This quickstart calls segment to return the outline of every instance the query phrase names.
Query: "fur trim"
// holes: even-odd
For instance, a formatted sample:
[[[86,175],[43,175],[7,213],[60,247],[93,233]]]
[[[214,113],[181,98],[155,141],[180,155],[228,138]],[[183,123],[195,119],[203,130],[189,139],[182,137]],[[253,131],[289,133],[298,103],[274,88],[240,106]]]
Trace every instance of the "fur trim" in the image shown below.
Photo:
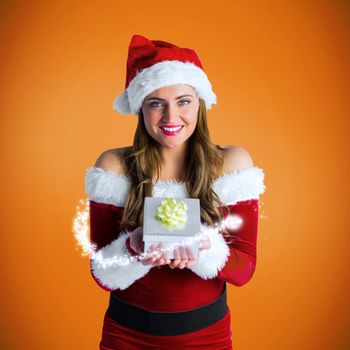
[[[251,167],[231,172],[220,177],[213,182],[213,188],[220,198],[221,201],[227,205],[234,204],[239,201],[251,199],[258,199],[260,194],[264,193],[265,189],[264,180],[264,173],[263,169],[256,167]]]
[[[216,104],[216,96],[212,89],[211,84],[205,72],[194,64],[190,62],[183,62],[176,60],[165,60],[157,63],[147,68],[142,69],[132,80],[125,91],[117,97],[112,106],[119,112],[125,114],[133,114],[137,115],[142,105],[144,98],[155,90],[162,87],[180,83],[184,84],[188,84],[192,86],[196,89],[198,96],[204,100],[206,105],[206,109],[211,109],[212,104]]]
[[[224,267],[227,260],[230,254],[229,248],[224,238],[221,233],[219,233],[217,228],[211,227],[201,223],[201,233],[199,237],[205,236],[205,235],[209,237],[211,244],[211,248],[202,250],[199,253],[199,257],[196,264],[188,268],[203,279],[209,279],[213,278],[217,276],[219,271]]]
[[[227,205],[232,205],[241,200],[258,199],[260,194],[264,193],[265,189],[264,180],[264,173],[263,169],[257,167],[253,167],[231,172],[220,177],[213,182],[213,188],[223,203]],[[85,191],[91,201],[109,204],[113,204],[117,206],[124,206],[127,198],[130,185],[130,181],[127,176],[120,175],[109,169],[105,169],[96,167],[92,167],[87,170],[85,181]],[[153,190],[153,197],[164,197],[184,198],[188,197],[185,183],[174,180],[160,181],[155,183]]]
[[[137,280],[146,275],[153,266],[151,265],[144,265],[139,261],[132,258],[126,246],[126,241],[132,232],[126,231],[121,233],[119,237],[108,245],[97,251],[104,260],[108,260],[108,258],[119,257],[128,259],[128,264],[123,266],[122,265],[118,266],[113,265],[109,266],[103,266],[103,263],[97,260],[91,259],[91,270],[94,277],[104,286],[111,290],[119,289],[123,290],[127,288]]]
[[[100,203],[111,204],[118,206],[124,206],[127,198],[130,185],[130,180],[125,176],[116,173],[109,169],[105,169],[97,167],[92,167],[87,170],[85,178],[85,192],[89,197],[90,200]]]

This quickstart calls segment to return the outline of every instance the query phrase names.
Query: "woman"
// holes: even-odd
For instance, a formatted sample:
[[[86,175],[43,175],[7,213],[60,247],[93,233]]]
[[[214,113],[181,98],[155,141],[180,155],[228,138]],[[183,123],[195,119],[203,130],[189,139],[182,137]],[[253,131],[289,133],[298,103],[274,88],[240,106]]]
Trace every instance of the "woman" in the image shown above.
[[[250,280],[255,270],[259,195],[265,191],[263,170],[255,167],[248,152],[240,146],[222,147],[211,144],[205,112],[217,101],[195,50],[179,47],[163,41],[149,40],[141,35],[134,35],[129,46],[125,91],[115,100],[114,107],[121,113],[138,115],[138,123],[132,146],[104,151],[86,174],[86,191],[90,200],[90,238],[100,256],[106,261],[117,256],[127,258],[128,264],[107,265],[97,259],[91,259],[91,271],[93,277],[100,287],[110,292],[110,304],[105,314],[100,349],[232,349],[230,325],[230,311],[226,302],[226,282],[240,287]],[[174,259],[169,259],[161,244],[151,247],[148,252],[143,253],[142,239],[143,201],[146,196],[180,198],[185,197],[200,198],[201,222],[199,257],[195,259],[189,246],[180,246],[174,249]]]

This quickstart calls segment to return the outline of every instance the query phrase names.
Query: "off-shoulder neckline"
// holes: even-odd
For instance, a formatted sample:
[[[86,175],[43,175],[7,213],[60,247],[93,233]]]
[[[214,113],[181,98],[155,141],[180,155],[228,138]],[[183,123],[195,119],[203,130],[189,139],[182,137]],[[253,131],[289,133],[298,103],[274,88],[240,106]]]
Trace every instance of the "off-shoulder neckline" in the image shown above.
[[[257,166],[252,167],[239,169],[230,171],[230,172],[225,173],[222,175],[213,180],[213,183],[219,182],[219,181],[235,175],[239,175],[248,172],[255,170],[261,171],[262,169]],[[93,166],[87,169],[88,171],[94,169],[102,173],[104,172],[111,175],[124,180],[128,182],[130,182],[130,180],[129,176],[122,174],[117,173],[111,169],[109,168],[104,168]],[[167,184],[174,185],[184,185],[186,181],[174,179],[169,179],[167,180],[157,180],[157,181],[153,183],[153,185],[157,185],[157,184],[161,185],[165,184],[166,186]]]
[[[265,191],[264,178],[264,170],[256,166],[248,168],[245,168],[228,172],[213,180],[212,185],[215,192],[220,198],[223,203],[230,204],[235,203],[239,200],[257,198]],[[131,180],[127,175],[119,174],[108,168],[90,167],[87,171],[85,179],[85,191],[91,200],[103,203],[119,205],[124,205],[127,198],[129,189],[131,184]],[[172,197],[176,198],[187,197],[188,195],[185,181],[173,179],[159,180],[153,183],[153,196],[158,197]]]

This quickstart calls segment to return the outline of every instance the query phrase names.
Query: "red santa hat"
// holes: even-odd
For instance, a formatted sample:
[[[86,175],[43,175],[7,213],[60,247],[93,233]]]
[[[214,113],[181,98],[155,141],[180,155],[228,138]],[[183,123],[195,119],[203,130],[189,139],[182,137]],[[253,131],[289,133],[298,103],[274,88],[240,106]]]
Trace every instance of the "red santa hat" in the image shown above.
[[[127,72],[125,90],[114,101],[113,106],[117,111],[123,114],[133,114],[137,115],[146,96],[158,88],[175,84],[187,84],[192,86],[197,92],[198,96],[205,101],[206,109],[210,109],[212,105],[216,103],[216,96],[200,61],[198,54],[192,48],[181,48],[168,42],[157,40],[150,40],[140,35],[133,35],[129,46],[127,62]]]

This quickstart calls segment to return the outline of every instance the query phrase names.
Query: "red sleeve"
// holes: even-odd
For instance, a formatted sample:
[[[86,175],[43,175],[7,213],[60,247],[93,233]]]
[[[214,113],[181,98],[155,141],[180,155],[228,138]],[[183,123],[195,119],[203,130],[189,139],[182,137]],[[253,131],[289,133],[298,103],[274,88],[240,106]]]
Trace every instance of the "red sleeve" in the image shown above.
[[[252,277],[254,273],[256,265],[256,249],[258,225],[258,199],[249,199],[251,200],[240,201],[233,205],[228,205],[229,213],[226,214],[237,216],[243,220],[242,224],[237,229],[231,228],[227,225],[225,226],[231,237],[225,239],[228,244],[230,252],[230,255],[224,267],[218,272],[218,277],[236,286],[241,286],[247,283]],[[232,243],[228,242],[232,239]]]
[[[120,223],[123,213],[123,207],[118,207],[114,205],[110,204],[100,203],[90,200],[89,208],[90,220],[90,239],[91,243],[96,245],[96,251],[97,251],[112,242],[113,240],[118,238],[120,231]],[[90,271],[92,276],[98,285],[102,288],[107,291],[111,291],[112,290],[101,284],[99,280],[96,278],[92,272],[91,265],[90,266]]]

